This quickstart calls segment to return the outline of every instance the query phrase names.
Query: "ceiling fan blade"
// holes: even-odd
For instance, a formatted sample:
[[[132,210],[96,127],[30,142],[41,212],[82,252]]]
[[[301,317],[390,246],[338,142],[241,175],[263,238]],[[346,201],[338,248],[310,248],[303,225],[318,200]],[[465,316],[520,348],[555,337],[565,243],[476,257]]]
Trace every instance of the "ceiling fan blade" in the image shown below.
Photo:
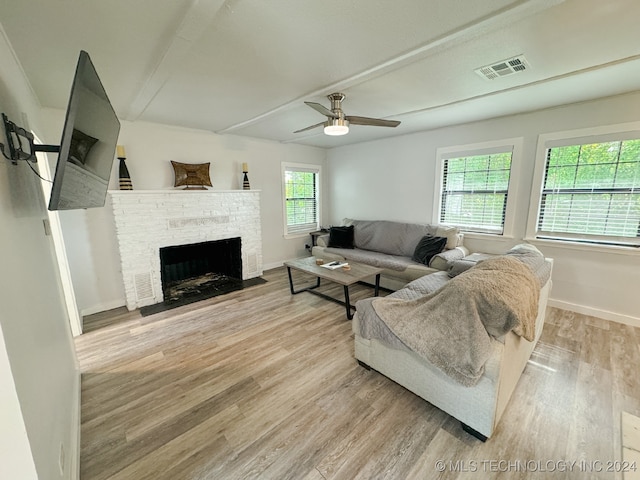
[[[314,102],[304,102],[304,103],[317,111],[322,114],[330,118],[337,118],[340,116],[328,109],[322,105]]]
[[[350,122],[350,124],[359,125],[380,126],[385,127],[396,127],[402,122],[393,120],[387,120],[375,118],[355,116],[347,116],[344,118]]]
[[[317,127],[321,126],[325,124],[325,122],[323,122],[313,125],[307,127],[293,132],[294,133],[298,133],[313,129]]]

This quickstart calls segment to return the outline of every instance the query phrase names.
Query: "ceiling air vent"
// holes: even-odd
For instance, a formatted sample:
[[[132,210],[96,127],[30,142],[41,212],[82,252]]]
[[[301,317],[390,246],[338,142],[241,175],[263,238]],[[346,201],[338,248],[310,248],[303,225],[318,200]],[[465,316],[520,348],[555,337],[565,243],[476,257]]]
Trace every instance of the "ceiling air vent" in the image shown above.
[[[518,55],[518,56],[476,69],[475,72],[479,75],[486,79],[491,80],[498,78],[507,76],[521,72],[531,68],[523,55]]]

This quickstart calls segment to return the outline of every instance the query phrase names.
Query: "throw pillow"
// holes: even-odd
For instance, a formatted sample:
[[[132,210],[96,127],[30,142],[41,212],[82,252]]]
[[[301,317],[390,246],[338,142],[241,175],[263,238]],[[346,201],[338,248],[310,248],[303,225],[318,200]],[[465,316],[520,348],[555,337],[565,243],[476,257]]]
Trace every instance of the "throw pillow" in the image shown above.
[[[438,225],[434,234],[437,236],[446,237],[447,241],[446,248],[448,249],[452,249],[462,244],[458,236],[459,234],[459,227],[453,227]]]
[[[429,235],[425,235],[417,244],[411,260],[427,265],[433,256],[443,251],[447,242],[447,238]]]
[[[345,248],[354,249],[354,226],[352,225],[350,226],[345,226],[331,227],[330,229],[328,246],[338,248]]]

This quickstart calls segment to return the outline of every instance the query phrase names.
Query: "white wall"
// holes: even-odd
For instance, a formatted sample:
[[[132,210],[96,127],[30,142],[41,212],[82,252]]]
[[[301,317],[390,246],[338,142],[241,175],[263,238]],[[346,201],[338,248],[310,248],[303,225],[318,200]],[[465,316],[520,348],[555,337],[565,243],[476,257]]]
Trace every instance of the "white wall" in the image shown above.
[[[0,478],[32,479],[37,477],[41,480],[77,477],[79,461],[79,380],[72,339],[62,293],[51,237],[46,236],[43,222],[47,215],[40,182],[24,162],[14,165],[0,158],[0,222],[2,229],[0,244],[2,271],[0,286],[2,313],[0,317],[0,420]],[[0,25],[0,110],[16,123],[23,125],[23,112],[27,115],[31,127],[43,138],[39,129],[39,108]],[[63,473],[58,464],[61,444],[67,453]],[[0,142],[6,142],[2,131]]]
[[[433,223],[434,189],[438,188],[435,176],[437,148],[519,137],[523,139],[523,160],[517,180],[516,215],[513,236],[509,238],[466,237],[465,243],[472,251],[503,252],[524,238],[531,194],[537,140],[539,134],[634,121],[640,120],[640,92],[526,114],[500,118],[333,149],[328,152],[328,166],[331,204],[328,221],[336,225],[342,218],[383,219]],[[555,258],[553,279],[552,304],[568,309],[640,326],[640,303],[636,293],[640,268],[640,252],[612,252],[556,246],[539,242],[538,246],[547,256]]]
[[[251,189],[261,190],[262,233],[263,245],[263,265],[265,269],[281,265],[284,260],[304,256],[304,243],[311,243],[308,235],[290,239],[284,239],[282,204],[281,161],[325,165],[325,149],[286,144],[230,135],[221,136],[210,132],[142,122],[124,122],[122,126],[118,143],[125,146],[127,158],[126,163],[132,179],[134,189],[151,190],[173,188],[174,176],[170,160],[186,163],[211,163],[210,172],[214,190],[240,189],[242,185],[241,166],[243,162],[248,163]],[[84,315],[117,307],[125,304],[118,249],[111,206],[108,202],[105,207],[78,211],[65,211],[60,213],[74,287],[79,309]],[[42,111],[47,133],[59,136],[63,126],[64,112],[46,109]],[[115,159],[110,188],[117,189],[119,161]]]

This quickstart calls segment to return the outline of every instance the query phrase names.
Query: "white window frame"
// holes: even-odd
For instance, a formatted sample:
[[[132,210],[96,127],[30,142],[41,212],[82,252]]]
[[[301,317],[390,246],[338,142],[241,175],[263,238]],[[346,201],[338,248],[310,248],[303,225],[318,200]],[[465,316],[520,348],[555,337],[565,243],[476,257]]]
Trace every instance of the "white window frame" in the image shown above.
[[[640,122],[631,122],[627,123],[548,133],[539,135],[538,139],[532,185],[531,199],[526,228],[525,241],[584,250],[627,253],[632,252],[640,255],[640,250],[636,247],[601,243],[569,238],[539,238],[537,226],[541,207],[541,200],[543,191],[547,149],[555,147],[581,144],[598,143],[617,140],[640,138]]]
[[[516,192],[519,190],[517,185],[520,179],[520,169],[523,147],[523,137],[512,138],[471,144],[436,148],[436,166],[434,196],[433,223],[440,223],[440,214],[442,206],[443,172],[444,161],[447,159],[512,151],[512,156],[504,223],[502,233],[491,233],[469,232],[460,227],[465,236],[469,238],[484,238],[488,236],[496,238],[513,238],[515,214],[517,206]]]
[[[282,197],[284,238],[294,238],[306,236],[311,232],[319,229],[321,220],[321,206],[322,176],[322,167],[316,164],[294,163],[282,162],[281,167]],[[316,213],[317,217],[315,225],[307,229],[294,232],[289,232],[289,227],[287,223],[286,192],[285,171],[298,171],[311,172],[316,174]]]

